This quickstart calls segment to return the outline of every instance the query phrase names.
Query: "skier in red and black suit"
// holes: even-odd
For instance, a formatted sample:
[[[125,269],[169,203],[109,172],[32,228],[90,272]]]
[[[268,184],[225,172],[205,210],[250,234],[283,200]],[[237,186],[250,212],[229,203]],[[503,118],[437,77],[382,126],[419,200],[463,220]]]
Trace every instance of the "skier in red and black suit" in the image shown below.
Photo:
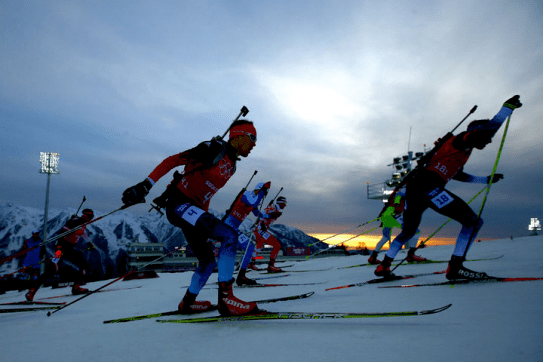
[[[174,179],[163,196],[164,200],[160,203],[165,207],[168,220],[174,225],[181,228],[186,239],[199,261],[199,265],[192,277],[191,284],[177,309],[187,313],[208,310],[212,303],[208,301],[196,301],[196,297],[217,265],[219,286],[218,297],[218,309],[221,315],[243,315],[258,311],[256,303],[246,302],[234,297],[232,289],[234,268],[239,236],[238,232],[208,212],[210,201],[217,191],[223,187],[235,172],[238,156],[247,157],[256,144],[257,133],[251,121],[239,120],[231,125],[228,143],[219,138],[204,142],[193,148],[167,158],[160,163],[144,181],[126,190],[123,194],[122,199],[126,206],[145,202],[145,198],[154,183],[175,167],[185,165],[184,173],[180,177]],[[208,239],[221,242],[217,263],[214,256],[213,246]]]
[[[84,282],[86,273],[89,269],[89,265],[81,252],[75,248],[80,237],[84,236],[86,232],[86,225],[84,225],[75,231],[59,239],[56,244],[57,250],[55,256],[52,260],[57,266],[62,260],[67,259],[79,269],[75,276],[75,280],[72,289],[72,294],[84,294],[90,290],[81,287]],[[92,220],[94,217],[94,212],[90,209],[83,209],[81,217],[73,216],[67,221],[61,232],[65,232],[73,229]]]
[[[287,203],[286,198],[281,196],[277,198],[276,203],[268,206],[264,212],[265,216],[260,221],[254,232],[256,239],[256,246],[254,256],[256,257],[263,247],[265,243],[272,246],[273,248],[271,252],[270,258],[267,270],[270,273],[284,272],[281,268],[275,267],[275,261],[281,248],[280,242],[268,231],[270,225],[280,217]],[[252,266],[254,266],[253,262]]]
[[[457,240],[446,274],[446,279],[484,278],[488,275],[470,270],[463,266],[464,258],[481,227],[483,222],[462,199],[444,188],[451,179],[471,183],[489,183],[491,176],[474,176],[464,172],[463,167],[469,158],[474,148],[481,150],[489,143],[504,121],[512,114],[513,110],[522,106],[517,95],[505,101],[499,112],[490,120],[477,120],[470,123],[466,131],[450,138],[435,152],[426,168],[418,172],[407,185],[406,196],[406,203],[407,207],[404,213],[404,225],[402,231],[394,240],[384,259],[374,272],[378,276],[389,276],[391,262],[403,245],[413,237],[421,221],[423,212],[428,208],[457,221],[463,225]],[[494,174],[493,184],[503,178],[503,174]]]

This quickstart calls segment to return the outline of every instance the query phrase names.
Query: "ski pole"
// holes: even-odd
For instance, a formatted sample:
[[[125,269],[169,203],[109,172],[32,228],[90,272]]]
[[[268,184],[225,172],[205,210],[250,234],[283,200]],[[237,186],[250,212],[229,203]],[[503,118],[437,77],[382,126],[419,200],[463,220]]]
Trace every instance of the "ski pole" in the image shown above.
[[[84,223],[72,229],[62,233],[50,238],[43,242],[35,246],[18,252],[0,261],[0,265],[22,255],[36,248],[38,248],[58,239],[70,234],[76,231],[82,227],[91,224],[108,216],[116,212],[124,209],[128,207],[128,205],[124,205],[117,209],[106,214]]]
[[[232,126],[232,123],[233,123],[239,120],[240,117],[243,116],[245,117],[248,113],[249,111],[247,107],[245,106],[243,106],[240,111],[240,112],[236,118],[235,118],[229,127],[222,136],[221,139],[223,139],[226,135]]]
[[[75,215],[77,215],[83,204],[86,200],[86,198],[87,197],[83,196],[83,199],[76,212]]]
[[[7,277],[15,274],[19,272],[23,271],[29,267],[30,266],[25,266],[11,273],[0,276],[0,280]],[[36,266],[51,261],[53,257],[49,257],[37,263]],[[82,250],[83,251],[92,249],[93,248],[89,247]]]
[[[490,174],[488,184],[486,187],[486,192],[479,210],[478,219],[481,217],[483,210],[485,204],[494,178],[502,152],[511,118],[511,115],[509,115],[506,123],[505,128],[499,149],[497,155],[491,175]],[[474,238],[475,230],[473,229],[472,231],[466,247],[464,253],[463,257],[466,258],[466,255],[471,244],[471,240]]]
[[[371,229],[363,232],[354,236],[334,245],[335,246],[337,246],[341,244],[351,240],[365,234],[375,230],[379,227],[375,227]],[[305,257],[307,259],[316,255],[322,252],[331,248],[329,245],[327,248],[321,249],[310,255]]]
[[[225,214],[221,220],[224,222],[228,216],[231,212],[235,204],[240,197],[244,194],[252,180],[257,173],[259,171],[255,170],[253,174],[249,180],[247,184],[237,195],[230,206],[225,213]]]
[[[452,219],[453,218],[450,218],[439,227],[430,235],[427,238],[427,239],[420,243],[420,245],[416,247],[416,250],[425,245],[425,243],[429,241],[433,236],[449,223]],[[487,186],[482,189],[473,197],[466,203],[469,204],[477,198],[480,194],[486,190]],[[399,266],[408,258],[406,256],[402,261],[397,264],[391,271],[392,272]]]
[[[47,316],[50,316],[55,313],[81,300],[89,296],[118,281],[134,273],[138,272],[144,268],[150,265],[171,254],[179,249],[179,247],[175,247],[173,250],[142,266],[136,270],[131,271],[120,277],[102,286],[95,290],[90,291],[84,295],[77,299],[67,304],[61,306],[54,310],[47,313]]]
[[[367,222],[361,224],[355,227],[345,230],[334,235],[328,237],[319,241],[319,242],[323,242],[324,241],[342,234],[344,234],[353,230],[359,228],[363,226],[379,219],[379,217],[376,218],[371,220]]]
[[[257,227],[260,220],[260,218],[261,220],[260,215],[257,219],[248,232],[244,233],[247,235],[253,233],[253,230]],[[282,186],[274,198],[269,202],[268,206],[272,205],[275,200],[279,195],[283,189],[283,187]],[[259,210],[259,216],[260,214],[262,207]]]

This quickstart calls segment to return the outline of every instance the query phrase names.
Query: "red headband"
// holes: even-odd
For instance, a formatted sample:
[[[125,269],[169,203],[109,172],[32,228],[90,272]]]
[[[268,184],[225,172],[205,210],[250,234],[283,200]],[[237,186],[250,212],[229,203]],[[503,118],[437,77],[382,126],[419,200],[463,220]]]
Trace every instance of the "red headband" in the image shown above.
[[[229,137],[231,139],[237,136],[241,136],[249,134],[254,136],[254,137],[256,141],[257,134],[256,130],[252,124],[246,123],[245,123],[233,126],[230,130]]]

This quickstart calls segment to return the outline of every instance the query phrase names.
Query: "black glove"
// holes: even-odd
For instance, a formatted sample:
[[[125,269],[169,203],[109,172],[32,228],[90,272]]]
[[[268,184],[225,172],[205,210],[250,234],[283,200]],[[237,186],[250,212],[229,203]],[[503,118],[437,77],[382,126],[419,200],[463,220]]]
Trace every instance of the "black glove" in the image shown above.
[[[87,242],[87,249],[91,250],[95,250],[96,249],[95,245],[91,242]]]
[[[519,99],[520,95],[516,95],[506,101],[503,105],[505,107],[507,107],[513,110],[522,106],[522,104]]]
[[[495,183],[504,178],[503,174],[498,174],[498,173],[493,175],[493,179],[492,183]],[[488,179],[488,183],[489,183],[491,176],[491,175],[487,177]]]
[[[151,182],[147,178],[143,181],[127,189],[123,192],[122,201],[125,205],[129,206],[134,205],[140,203],[145,203],[145,196],[147,196],[152,186]]]

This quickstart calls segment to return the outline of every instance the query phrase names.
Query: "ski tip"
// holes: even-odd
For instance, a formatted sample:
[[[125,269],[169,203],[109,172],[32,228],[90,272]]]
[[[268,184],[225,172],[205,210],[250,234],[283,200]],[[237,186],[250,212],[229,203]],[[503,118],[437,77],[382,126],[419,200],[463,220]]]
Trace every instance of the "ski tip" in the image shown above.
[[[442,307],[434,309],[428,310],[420,311],[418,315],[426,315],[438,313],[446,310],[452,306],[452,304],[449,304]]]

